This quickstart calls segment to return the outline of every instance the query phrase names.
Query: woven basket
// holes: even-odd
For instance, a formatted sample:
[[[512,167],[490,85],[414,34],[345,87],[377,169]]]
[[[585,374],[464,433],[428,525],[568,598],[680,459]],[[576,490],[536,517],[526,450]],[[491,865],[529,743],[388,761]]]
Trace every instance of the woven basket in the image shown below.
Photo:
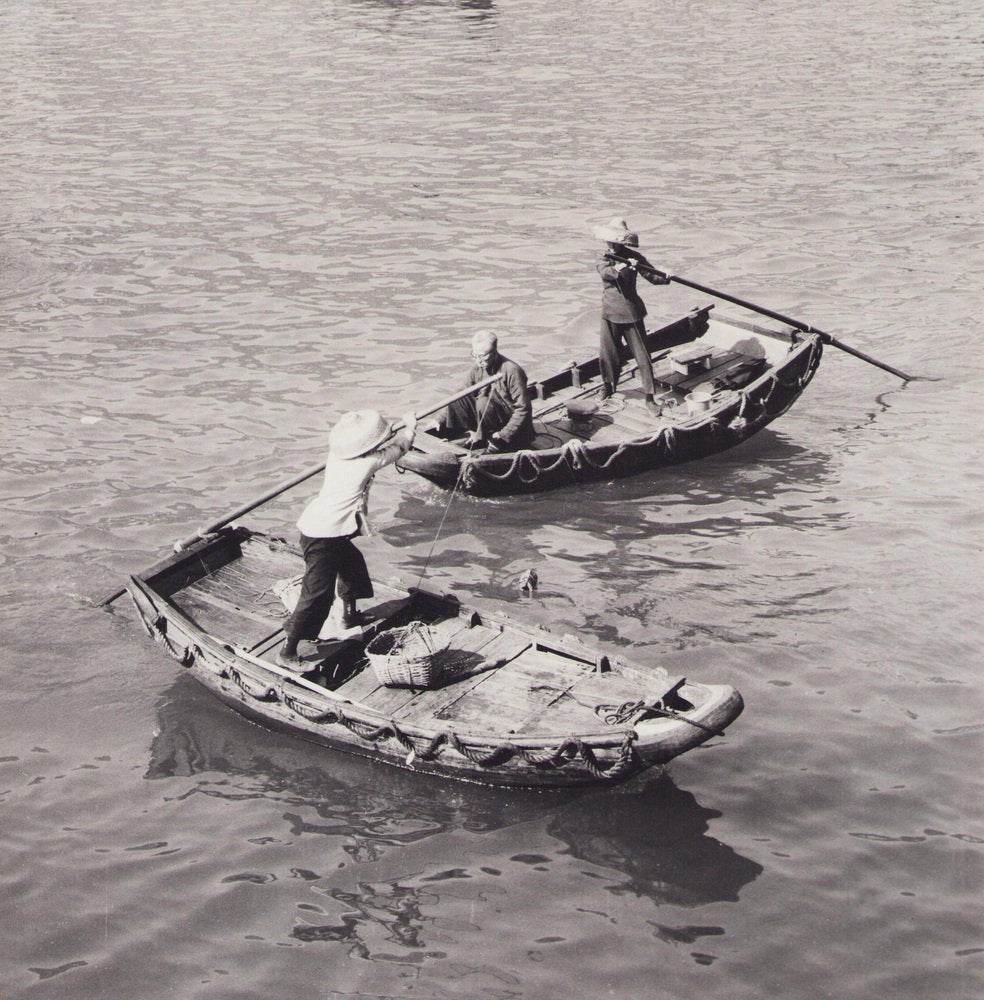
[[[422,622],[414,621],[407,625],[380,632],[366,645],[366,655],[378,679],[383,686],[396,687],[428,688],[435,685],[441,675],[441,658],[430,628]]]

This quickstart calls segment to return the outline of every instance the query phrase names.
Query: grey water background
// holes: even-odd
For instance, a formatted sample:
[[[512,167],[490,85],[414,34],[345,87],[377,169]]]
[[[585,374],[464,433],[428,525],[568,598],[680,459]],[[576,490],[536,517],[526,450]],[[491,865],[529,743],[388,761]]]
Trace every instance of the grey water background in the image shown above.
[[[3,348],[2,581],[3,692],[0,701],[0,997],[7,998],[704,998],[970,998],[982,995],[980,505],[982,16],[972,0],[833,2],[526,3],[521,0],[291,0],[10,2],[0,7],[0,335]],[[395,416],[441,396],[461,377],[473,329],[491,326],[534,377],[595,352],[598,288],[591,228],[615,214],[629,219],[656,265],[804,319],[925,380],[907,383],[829,348],[814,383],[786,416],[736,451],[657,475],[497,502],[448,496],[415,477],[382,472],[372,495],[381,535],[364,546],[379,573],[474,596],[519,618],[594,638],[642,662],[740,687],[748,707],[725,739],[620,788],[538,795],[443,783],[325,752],[246,723],[206,695],[145,637],[122,601],[108,614],[90,603],[187,534],[319,460],[330,423],[345,409],[374,405]],[[654,324],[708,300],[681,287],[643,287]],[[314,482],[263,508],[249,523],[287,534]],[[523,597],[515,580],[532,565],[541,589]]]

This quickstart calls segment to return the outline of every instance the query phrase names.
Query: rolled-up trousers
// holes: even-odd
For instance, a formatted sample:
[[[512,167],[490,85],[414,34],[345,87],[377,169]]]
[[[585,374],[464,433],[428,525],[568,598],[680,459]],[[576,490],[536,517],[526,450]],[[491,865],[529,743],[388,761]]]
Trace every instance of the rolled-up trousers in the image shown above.
[[[334,603],[336,593],[345,600],[373,597],[374,590],[363,555],[348,536],[313,538],[300,533],[300,542],[305,562],[305,570],[300,596],[285,630],[289,640],[316,639]]]
[[[468,431],[479,430],[485,438],[502,429],[512,417],[513,411],[512,405],[496,393],[491,393],[485,394],[480,393],[454,401],[446,408],[443,423],[450,436],[458,436]],[[510,449],[518,449],[527,446],[533,438],[521,432],[514,437],[510,443]]]
[[[600,341],[600,364],[603,381],[609,384],[614,390],[618,383],[623,361],[623,342],[628,345],[636,361],[641,386],[646,394],[655,394],[652,364],[649,353],[645,345],[645,324],[640,320],[633,323],[617,323],[602,319]]]

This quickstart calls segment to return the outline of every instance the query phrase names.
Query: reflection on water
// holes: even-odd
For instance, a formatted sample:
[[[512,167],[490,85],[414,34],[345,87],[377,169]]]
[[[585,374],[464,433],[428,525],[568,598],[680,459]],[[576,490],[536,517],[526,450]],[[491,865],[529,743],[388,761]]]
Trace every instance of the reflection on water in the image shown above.
[[[542,494],[494,499],[455,494],[451,514],[460,530],[488,537],[487,522],[494,516],[504,552],[515,529],[558,523],[583,534],[597,533],[598,524],[610,524],[613,506],[617,506],[619,532],[650,536],[654,530],[670,533],[683,529],[665,519],[665,511],[672,508],[694,509],[693,516],[707,535],[725,535],[733,531],[737,521],[731,508],[724,514],[717,509],[725,502],[738,502],[754,512],[754,520],[745,523],[780,525],[802,529],[838,527],[843,514],[827,510],[834,474],[830,454],[808,445],[800,445],[767,429],[737,448],[701,461],[608,482],[580,484]],[[397,513],[406,523],[393,529],[393,539],[403,544],[416,544],[428,538],[439,515],[451,499],[451,493],[423,486],[407,493]],[[797,504],[788,504],[790,493],[799,498]],[[684,530],[693,531],[691,520]]]
[[[550,857],[524,853],[532,822],[560,845],[557,856],[569,856],[618,874],[601,885],[612,895],[632,894],[662,903],[696,907],[717,901],[736,901],[742,888],[759,875],[763,868],[707,834],[710,821],[721,814],[703,806],[664,775],[610,789],[546,794],[446,782],[320,748],[247,722],[209,695],[188,675],[181,675],[166,693],[158,709],[159,729],[153,740],[146,778],[198,777],[194,792],[222,799],[264,798],[290,807],[282,814],[292,837],[321,836],[337,837],[348,860],[367,864],[441,834],[490,834],[522,826],[516,841],[500,840],[514,866],[546,864]],[[408,883],[362,884],[358,901],[352,890],[319,885],[319,891],[364,913],[362,919],[382,919],[381,912],[396,926],[421,905],[416,897],[442,882],[488,876],[490,872],[442,852],[431,859],[431,869]],[[343,927],[306,926],[297,933],[334,940],[352,935],[351,920]],[[310,881],[325,881],[317,873],[307,872]]]
[[[373,17],[373,27],[404,28],[411,19],[423,17],[432,12],[436,16],[445,11],[462,14],[469,23],[477,27],[486,22],[493,21],[498,12],[494,0],[349,0],[350,6],[355,9],[382,15]],[[324,17],[337,17],[337,12],[333,9],[325,12]]]
[[[666,775],[660,781],[650,782],[637,790],[630,785],[617,794],[603,797],[592,796],[557,811],[550,817],[547,828],[551,834],[568,844],[572,856],[618,871],[625,879],[608,887],[612,893],[631,893],[652,898],[656,902],[687,906],[698,906],[717,901],[738,901],[740,890],[762,872],[762,867],[708,835],[709,821],[722,814],[700,806],[691,793],[678,789]]]
[[[833,458],[822,450],[798,444],[767,430],[731,452],[683,466],[590,486],[574,486],[541,494],[493,500],[454,494],[420,483],[402,489],[394,522],[385,526],[386,541],[401,552],[414,572],[472,573],[454,584],[472,586],[479,580],[483,597],[514,602],[518,573],[527,566],[537,566],[541,584],[538,599],[555,598],[568,606],[572,579],[587,579],[615,590],[617,605],[637,599],[640,579],[651,583],[654,572],[673,574],[676,591],[699,583],[697,574],[719,571],[728,578],[735,568],[730,547],[739,537],[753,541],[764,528],[830,533],[851,526],[852,510],[837,496]]]

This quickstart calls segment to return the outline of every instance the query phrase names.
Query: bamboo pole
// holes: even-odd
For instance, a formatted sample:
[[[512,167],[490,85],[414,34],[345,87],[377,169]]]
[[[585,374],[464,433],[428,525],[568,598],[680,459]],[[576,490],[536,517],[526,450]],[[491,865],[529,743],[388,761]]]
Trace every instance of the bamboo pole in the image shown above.
[[[323,471],[326,463],[321,462],[242,505],[224,516],[174,544],[174,551],[179,552],[206,535],[228,525],[237,519]],[[500,380],[504,377],[501,372],[448,396],[417,414],[418,419],[429,416],[458,400],[474,394]],[[96,607],[102,607],[110,604],[126,592],[126,588],[122,587],[98,601]],[[401,429],[405,426],[401,421],[393,427],[394,431]]]

